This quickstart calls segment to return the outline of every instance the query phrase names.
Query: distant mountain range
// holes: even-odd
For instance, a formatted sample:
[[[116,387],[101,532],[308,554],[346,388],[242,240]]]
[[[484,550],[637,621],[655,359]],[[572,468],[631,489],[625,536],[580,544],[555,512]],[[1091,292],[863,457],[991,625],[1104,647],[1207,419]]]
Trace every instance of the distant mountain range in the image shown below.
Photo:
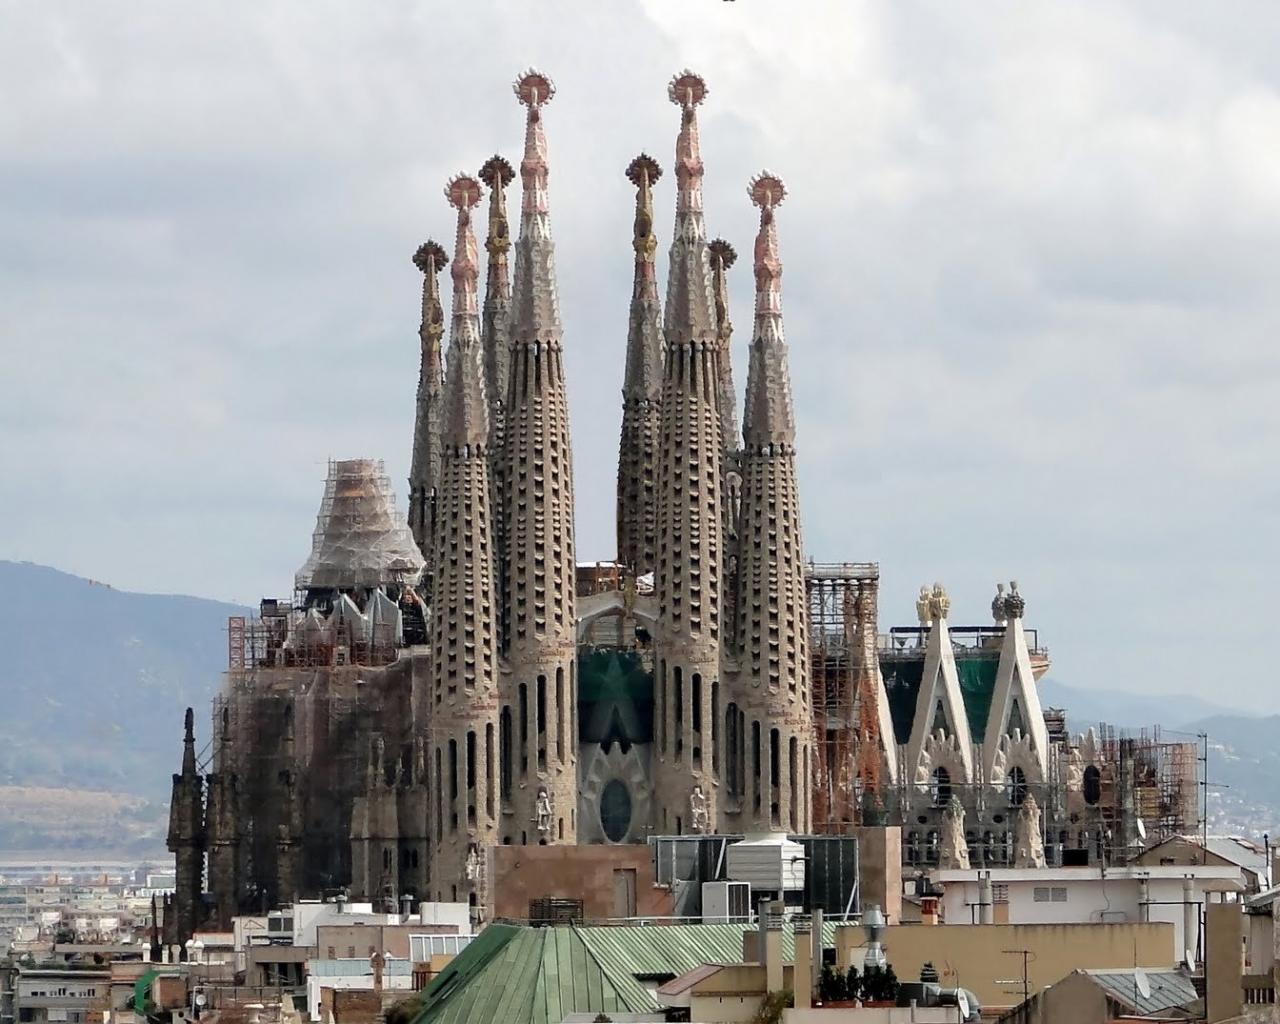
[[[102,791],[134,798],[132,816],[149,817],[136,798],[153,805],[150,816],[161,815],[168,797],[170,774],[180,766],[183,709],[190,704],[204,717],[227,661],[226,619],[245,610],[234,605],[186,596],[134,594],[35,564],[0,561],[0,691],[6,699],[0,721],[0,786]],[[43,829],[28,807],[17,814],[17,799],[0,800],[0,849],[35,849],[47,843],[60,848],[66,835],[64,820]]]
[[[209,702],[218,689],[227,658],[226,619],[250,611],[232,604],[186,596],[133,594],[39,565],[0,561],[0,692],[5,695],[4,715],[0,715],[0,850],[161,848],[171,774],[180,766],[182,710],[193,705],[199,723],[208,721]],[[1194,696],[1151,696],[1074,688],[1047,677],[1040,686],[1044,705],[1066,708],[1073,733],[1102,721],[1134,729],[1155,724],[1183,733],[1209,732],[1211,781],[1231,788],[1211,791],[1211,825],[1226,831],[1280,831],[1280,796],[1272,782],[1280,771],[1280,715],[1256,719]],[[112,794],[98,803],[119,808],[115,815],[73,815],[84,827],[68,828],[67,804],[40,796],[38,788],[70,791],[68,799],[93,801],[92,790]],[[41,819],[40,806],[49,804],[48,820]],[[201,743],[208,742],[207,726],[198,732]]]

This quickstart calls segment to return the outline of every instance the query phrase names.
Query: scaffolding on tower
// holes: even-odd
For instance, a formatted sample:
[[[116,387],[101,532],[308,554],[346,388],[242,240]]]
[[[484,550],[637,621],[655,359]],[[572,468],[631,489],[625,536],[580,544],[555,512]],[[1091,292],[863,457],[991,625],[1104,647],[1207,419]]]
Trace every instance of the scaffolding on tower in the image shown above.
[[[810,563],[806,568],[816,764],[813,791],[813,830],[839,833],[863,822],[864,808],[882,796],[880,777],[881,761],[877,674],[877,617],[879,569],[875,563]]]

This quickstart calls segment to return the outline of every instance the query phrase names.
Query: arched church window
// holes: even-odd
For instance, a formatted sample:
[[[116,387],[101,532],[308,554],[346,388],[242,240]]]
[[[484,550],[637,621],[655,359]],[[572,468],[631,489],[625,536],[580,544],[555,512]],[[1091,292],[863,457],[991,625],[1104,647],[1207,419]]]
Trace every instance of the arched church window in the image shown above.
[[[1088,765],[1083,774],[1083,797],[1086,803],[1092,806],[1098,804],[1101,799],[1101,772],[1095,765]]]
[[[931,793],[934,806],[939,807],[945,807],[950,803],[952,792],[951,778],[948,770],[940,765],[933,773],[931,779]]]
[[[1011,806],[1019,807],[1023,804],[1027,796],[1028,788],[1025,774],[1022,768],[1015,766],[1010,769],[1007,778],[1007,794]]]

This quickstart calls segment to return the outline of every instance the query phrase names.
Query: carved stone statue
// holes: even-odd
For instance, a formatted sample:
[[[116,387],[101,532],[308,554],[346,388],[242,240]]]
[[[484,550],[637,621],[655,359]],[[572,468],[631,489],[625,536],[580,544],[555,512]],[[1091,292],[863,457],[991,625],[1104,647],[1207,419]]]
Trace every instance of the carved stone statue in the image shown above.
[[[991,611],[994,623],[998,626],[1003,626],[1007,624],[1008,617],[1005,607],[1005,585],[1002,583],[997,583],[997,592],[992,601],[991,607]]]
[[[1016,817],[1014,868],[1041,868],[1045,866],[1045,857],[1041,824],[1041,813],[1034,795],[1028,791]]]
[[[480,861],[477,844],[473,842],[469,846],[464,868],[464,872],[467,882],[473,883],[477,880],[479,875]]]
[[[690,827],[692,832],[701,834],[708,831],[709,821],[706,798],[700,785],[695,784],[690,795]]]
[[[929,586],[925,585],[920,587],[920,593],[916,603],[916,608],[919,622],[923,627],[932,623],[932,604]]]
[[[553,807],[551,797],[546,787],[540,787],[535,806],[535,820],[537,830],[545,836],[549,836],[553,826]]]
[[[943,620],[948,618],[951,606],[951,600],[941,583],[935,583],[930,596],[929,606],[934,621]]]
[[[943,814],[943,827],[941,833],[939,847],[939,869],[969,869],[970,865],[967,843],[964,831],[965,810],[958,796],[953,794]]]

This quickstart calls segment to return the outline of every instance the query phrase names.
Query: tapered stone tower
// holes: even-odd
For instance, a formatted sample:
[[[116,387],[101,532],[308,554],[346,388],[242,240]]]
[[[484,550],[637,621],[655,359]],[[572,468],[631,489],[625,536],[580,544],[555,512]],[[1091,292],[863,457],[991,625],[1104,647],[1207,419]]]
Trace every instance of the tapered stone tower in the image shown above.
[[[499,571],[496,583],[500,593],[503,588],[503,569],[502,554],[505,550],[505,520],[500,510],[505,507],[503,490],[506,408],[509,387],[510,287],[508,254],[511,247],[510,231],[506,208],[506,187],[514,180],[514,172],[509,162],[500,155],[494,155],[480,168],[479,177],[489,190],[487,234],[485,244],[487,255],[486,285],[482,315],[482,340],[489,411],[489,445],[495,561]]]
[[[657,809],[654,827],[664,833],[713,829],[716,825],[718,800],[716,773],[722,631],[722,444],[717,392],[720,351],[702,203],[703,165],[700,154],[696,109],[708,92],[702,79],[688,70],[673,78],[668,96],[682,111],[676,150],[677,203],[665,311],[665,358],[661,393],[660,444],[657,473],[655,590],[659,600],[656,626],[654,805]]]
[[[736,263],[737,255],[733,246],[722,238],[715,238],[708,245],[711,268],[719,350],[719,368],[717,384],[722,450],[722,542],[726,557],[722,589],[725,596],[723,618],[726,623],[736,623],[738,521],[741,493],[741,475],[737,449],[738,435],[735,394],[730,345],[733,327],[730,317],[727,272]],[[733,638],[731,628],[725,646],[731,646]]]
[[[741,454],[742,489],[739,527],[736,644],[740,670],[734,696],[747,717],[747,748],[752,752],[747,790],[743,795],[740,825],[746,832],[808,830],[810,823],[810,753],[813,729],[807,637],[807,606],[795,457],[795,428],[781,301],[781,265],[774,211],[787,194],[781,180],[765,171],[751,182],[749,194],[762,213],[754,250],[756,293]]]
[[[618,559],[638,576],[654,570],[656,551],[655,526],[655,470],[659,445],[660,409],[664,347],[661,307],[656,276],[656,239],[653,229],[652,185],[661,177],[661,169],[654,159],[642,153],[631,162],[626,173],[637,189],[633,237],[634,273],[627,342],[618,473],[617,508]]]
[[[470,213],[481,200],[481,187],[477,179],[461,175],[450,182],[445,193],[457,212],[457,231],[452,268],[453,289],[451,334],[442,429],[443,448],[438,503],[441,512],[432,555],[437,569],[432,615],[432,656],[428,761],[434,810],[431,876],[438,900],[465,900],[459,885],[473,880],[466,870],[471,851],[497,842],[499,812],[496,774],[498,713],[496,611],[491,513],[488,406],[477,294],[478,254]]]
[[[736,398],[730,354],[730,345],[733,328],[729,313],[729,301],[727,281],[727,272],[736,262],[736,252],[732,245],[721,237],[709,242],[708,249],[711,266],[718,341],[721,357],[718,370],[717,387],[722,444],[727,452],[734,452],[738,436],[736,413]]]
[[[185,715],[183,755],[181,772],[173,774],[167,847],[175,856],[176,875],[174,905],[176,925],[171,931],[179,944],[185,942],[202,922],[198,901],[203,890],[206,837],[204,822],[203,778],[197,768],[192,709],[187,707]]]
[[[520,167],[522,194],[520,231],[516,243],[511,309],[509,381],[504,461],[503,648],[506,658],[501,685],[503,839],[515,843],[574,843],[576,836],[576,659],[574,505],[572,462],[562,352],[562,334],[548,206],[548,161],[542,111],[555,92],[550,79],[531,69],[515,81],[515,93],[527,110],[524,152]]]
[[[420,376],[417,390],[414,435],[409,482],[408,522],[419,549],[428,557],[434,517],[434,498],[440,467],[440,422],[443,380],[441,341],[444,329],[443,312],[439,295],[438,274],[449,261],[444,249],[435,241],[428,241],[419,247],[412,258],[424,275],[421,322],[419,332],[421,347]]]

